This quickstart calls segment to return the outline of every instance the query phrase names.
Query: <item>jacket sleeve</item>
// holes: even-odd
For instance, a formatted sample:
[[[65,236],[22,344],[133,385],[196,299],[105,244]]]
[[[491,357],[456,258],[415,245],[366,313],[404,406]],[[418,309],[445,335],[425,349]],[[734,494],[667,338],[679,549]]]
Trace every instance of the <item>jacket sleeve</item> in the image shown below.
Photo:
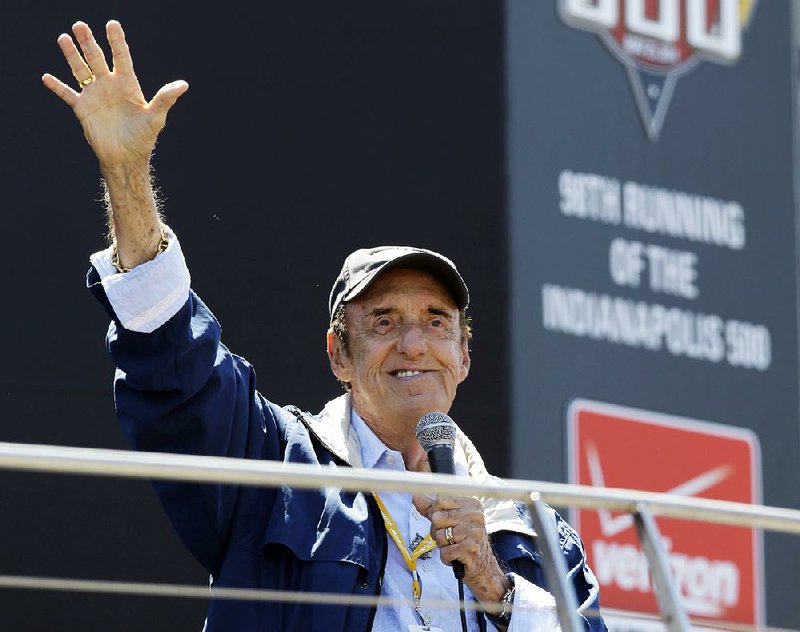
[[[592,632],[607,632],[607,628],[599,614],[599,585],[587,563],[584,546],[579,536],[558,513],[550,508],[553,524],[565,559],[569,581],[574,588],[579,613],[583,621],[585,630]],[[532,538],[518,533],[502,532],[492,535],[492,543],[496,553],[510,571],[541,588],[548,589],[543,567],[543,555]]]
[[[284,424],[280,410],[257,394],[254,370],[245,360],[230,353],[220,340],[221,328],[213,314],[193,292],[172,317],[151,333],[138,333],[124,328],[114,312],[96,270],[92,268],[87,279],[88,287],[113,318],[107,336],[107,345],[116,367],[114,386],[115,407],[123,429],[132,447],[138,450],[249,458],[278,459],[282,453],[279,428]],[[228,485],[191,484],[160,481],[153,483],[166,511],[185,545],[214,576],[221,562],[237,499],[237,487]]]

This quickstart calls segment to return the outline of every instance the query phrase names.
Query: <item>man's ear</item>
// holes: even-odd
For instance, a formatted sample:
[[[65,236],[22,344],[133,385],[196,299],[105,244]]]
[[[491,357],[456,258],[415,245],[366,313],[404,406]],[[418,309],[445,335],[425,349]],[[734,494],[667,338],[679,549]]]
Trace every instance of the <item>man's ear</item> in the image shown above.
[[[348,383],[352,381],[352,370],[349,357],[343,343],[339,337],[338,338],[330,328],[327,333],[327,351],[332,372],[340,381]]]
[[[462,342],[461,349],[461,370],[459,383],[464,381],[468,375],[471,364],[471,356],[470,356],[468,343],[466,340]]]

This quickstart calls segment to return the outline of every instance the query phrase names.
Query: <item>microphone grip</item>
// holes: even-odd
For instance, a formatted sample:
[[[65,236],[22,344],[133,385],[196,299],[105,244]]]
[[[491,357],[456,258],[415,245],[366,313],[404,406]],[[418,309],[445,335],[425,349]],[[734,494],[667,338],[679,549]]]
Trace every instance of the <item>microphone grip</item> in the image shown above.
[[[451,474],[455,474],[453,451],[452,447],[448,445],[434,445],[429,448],[427,452],[429,464],[432,472],[436,473]],[[463,580],[465,574],[465,570],[462,562],[456,560],[452,562],[452,567],[454,575],[457,580]]]
[[[427,450],[428,460],[432,473],[455,474],[453,451],[452,446],[442,445],[433,445]]]

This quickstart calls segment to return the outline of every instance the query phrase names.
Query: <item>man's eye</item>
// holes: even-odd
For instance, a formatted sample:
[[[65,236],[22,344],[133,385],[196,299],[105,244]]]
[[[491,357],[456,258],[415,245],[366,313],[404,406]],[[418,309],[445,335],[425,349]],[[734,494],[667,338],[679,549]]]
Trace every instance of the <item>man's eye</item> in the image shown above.
[[[385,328],[391,326],[392,322],[389,318],[381,318],[376,321],[376,326],[381,328]]]

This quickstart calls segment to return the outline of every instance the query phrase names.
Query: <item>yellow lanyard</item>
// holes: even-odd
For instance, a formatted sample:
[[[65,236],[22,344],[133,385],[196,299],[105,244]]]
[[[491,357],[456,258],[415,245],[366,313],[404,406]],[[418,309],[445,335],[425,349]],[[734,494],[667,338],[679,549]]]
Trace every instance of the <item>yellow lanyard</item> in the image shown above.
[[[417,560],[423,555],[433,550],[437,545],[429,534],[409,553],[404,543],[399,530],[385,505],[376,492],[372,492],[382,515],[387,531],[399,550],[412,576],[412,593],[415,609],[428,628],[430,624],[422,614],[420,604],[422,590],[417,569]]]

